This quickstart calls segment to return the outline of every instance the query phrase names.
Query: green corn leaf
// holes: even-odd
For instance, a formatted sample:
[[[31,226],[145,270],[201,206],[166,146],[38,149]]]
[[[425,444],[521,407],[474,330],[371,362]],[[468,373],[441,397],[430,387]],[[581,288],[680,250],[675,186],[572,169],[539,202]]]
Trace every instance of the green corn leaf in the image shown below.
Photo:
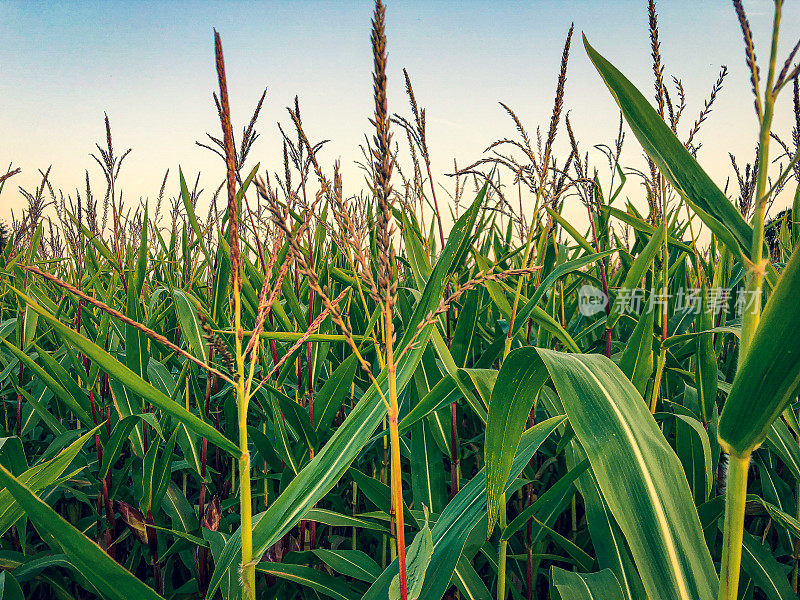
[[[416,535],[406,554],[408,593],[408,598],[418,598],[422,590],[426,572],[430,563],[433,550],[433,542],[432,533],[426,520],[425,525]],[[400,600],[401,596],[399,574],[393,578],[389,588],[389,600]]]
[[[622,588],[611,570],[605,569],[596,573],[580,573],[564,570],[557,567],[551,567],[551,581],[558,591],[562,600],[623,600]]]
[[[451,582],[460,592],[466,600],[492,600],[493,596],[484,583],[470,562],[466,557],[462,555],[455,569]]]
[[[218,246],[216,258],[215,262],[216,266],[216,271],[214,279],[213,300],[211,314],[213,321],[219,325],[224,325],[228,320],[227,311],[230,295],[230,290],[231,264],[229,250],[226,253],[226,244],[224,244],[224,236],[220,231],[219,236],[221,242]]]
[[[742,568],[748,574],[755,584],[764,594],[768,600],[794,600],[797,596],[793,591],[785,574],[782,566],[775,558],[770,547],[762,543],[761,540],[745,531],[743,535],[742,560]]]
[[[583,267],[591,264],[615,252],[617,250],[609,250],[572,260],[560,265],[546,276],[531,297],[515,317],[514,332],[516,335],[523,326],[544,294],[558,279]]]
[[[381,571],[379,566],[373,559],[363,552],[358,550],[338,550],[316,549],[312,551],[314,555],[334,570],[343,575],[371,583],[379,576]]]
[[[704,503],[709,498],[713,484],[711,447],[708,432],[700,421],[691,416],[674,413],[656,413],[653,418],[660,419],[670,417],[674,417],[676,421],[676,452],[684,465],[688,481],[697,505]]]
[[[486,517],[486,478],[484,473],[479,472],[466,484],[444,509],[432,529],[433,550],[422,590],[418,598],[441,598],[448,588],[470,532]],[[521,438],[505,491],[509,492],[513,490],[516,479],[540,447],[566,421],[563,416],[551,418],[535,425],[526,431]],[[386,598],[391,581],[398,571],[398,563],[396,558],[370,588],[361,600],[382,600]]]
[[[717,358],[713,345],[713,334],[708,332],[712,329],[715,316],[708,306],[706,285],[702,286],[702,309],[696,319],[696,331],[702,332],[697,339],[697,355],[695,363],[695,374],[697,385],[698,398],[704,423],[708,423],[715,409],[718,381],[718,369]]]
[[[480,290],[473,290],[466,293],[464,306],[458,317],[453,335],[453,340],[450,348],[454,360],[457,366],[463,367],[467,365],[467,361],[476,345],[476,332],[479,320],[479,303],[481,295]]]
[[[358,486],[359,491],[377,508],[388,516],[391,511],[391,491],[389,485],[367,475],[352,467],[348,472]],[[406,523],[414,523],[415,519],[404,502],[403,503],[404,518]]]
[[[145,469],[144,478],[151,482],[150,493],[145,496],[149,499],[150,504],[147,508],[160,506],[170,480],[172,469],[173,454],[179,429],[177,427],[163,448],[158,443],[153,443],[152,446],[158,448],[156,459],[153,464],[154,471],[152,475],[147,472],[148,462],[145,458]]]
[[[38,377],[42,381],[47,385],[58,399],[66,406],[77,415],[80,420],[85,423],[91,423],[92,421],[90,414],[73,396],[40,365],[19,349],[9,342],[4,338],[0,338],[0,342],[8,349]]]
[[[33,397],[24,389],[20,387],[12,380],[11,382],[15,390],[30,404],[33,411],[31,417],[35,414],[39,417],[46,426],[57,436],[62,435],[66,430],[43,403]],[[29,420],[23,424],[22,434],[25,434],[31,421]]]
[[[655,311],[646,309],[640,316],[636,326],[626,344],[619,362],[619,367],[634,385],[643,397],[648,381],[653,373],[654,362],[653,357],[653,334]]]
[[[182,170],[179,166],[179,172],[180,194],[187,217],[206,260],[206,265],[211,265],[212,263],[208,250],[205,244],[204,237],[195,214],[194,208],[192,204],[190,195]]]
[[[776,419],[772,424],[763,445],[768,448],[783,462],[785,467],[792,473],[796,480],[800,480],[800,448],[786,423],[781,419]]]
[[[414,502],[415,506],[426,506],[430,511],[439,514],[447,502],[446,476],[442,454],[435,442],[430,425],[427,421],[423,420],[414,426],[411,433],[411,479]]]
[[[639,142],[672,186],[684,194],[690,203],[701,208],[730,230],[740,247],[748,253],[752,237],[752,230],[738,211],[719,188],[714,183],[645,98],[627,78],[592,47],[584,35],[584,45],[590,59],[608,87]],[[731,251],[739,252],[739,248]]]
[[[716,572],[703,536],[698,515],[680,462],[664,437],[635,387],[610,359],[597,355],[575,355],[540,349],[538,352],[546,366],[578,439],[585,450],[604,497],[626,538],[648,595],[652,600],[710,600],[716,597],[719,584]]]
[[[8,469],[16,476],[17,476],[28,468],[28,464],[21,438],[14,436],[8,437],[0,438],[0,463]]]
[[[16,579],[9,572],[2,572],[0,575],[0,600],[25,600],[22,589]]]
[[[31,345],[36,337],[36,332],[38,320],[38,314],[32,311],[27,305],[24,312],[24,321],[25,325],[24,330],[25,335],[24,338],[23,348],[27,350]]]
[[[638,213],[632,214],[610,206],[603,206],[600,211],[606,218],[613,216],[618,219],[631,226],[636,232],[650,236],[654,234],[657,228],[643,219]],[[670,235],[667,235],[667,244],[673,248],[681,250],[689,254],[693,252],[692,247],[676,239]],[[633,209],[629,207],[629,212]]]
[[[149,599],[158,600],[162,597],[113,560],[98,546],[64,519],[3,467],[0,465],[0,482],[17,501],[45,540],[53,539],[57,541],[58,546],[56,551],[64,550],[75,568],[95,586],[106,597],[116,600],[136,600]]]
[[[143,313],[141,303],[141,297],[147,262],[147,227],[143,227],[141,240],[133,277],[128,277],[126,316],[136,322],[142,322]],[[124,327],[125,331],[125,344],[126,364],[128,368],[141,378],[147,380],[147,366],[149,362],[149,354],[146,335],[131,325],[126,323]],[[143,222],[147,223],[147,210],[146,208]]]
[[[458,400],[462,397],[462,393],[452,377],[448,375],[442,378],[425,397],[421,400],[403,417],[398,425],[399,430],[401,434],[408,430],[416,423],[425,417],[433,413],[440,408]]]
[[[731,389],[720,416],[718,434],[721,443],[726,451],[743,455],[749,454],[765,440],[775,419],[783,412],[789,402],[796,398],[800,389],[800,338],[797,334],[797,329],[800,324],[800,304],[797,299],[800,288],[800,252],[795,251],[768,300],[744,363],[739,367]]]
[[[200,477],[202,470],[200,451],[199,448],[199,441],[196,435],[185,427],[182,423],[177,426],[178,433],[177,442],[186,461],[190,468]]]
[[[181,329],[181,334],[187,342],[191,350],[195,356],[208,365],[209,359],[208,343],[203,336],[203,332],[197,312],[197,302],[188,294],[182,290],[174,289],[173,294],[177,318]]]
[[[359,600],[359,595],[352,590],[343,578],[333,576],[310,567],[300,565],[269,562],[260,562],[256,564],[256,571],[278,578],[293,582],[310,589],[324,596],[338,600]]]
[[[196,531],[197,527],[197,515],[195,511],[181,491],[174,483],[170,482],[163,497],[162,506],[171,519],[172,523],[173,529],[187,533]]]
[[[68,215],[71,221],[78,227],[79,227],[84,237],[100,254],[114,270],[121,272],[118,264],[111,251],[99,235],[95,235],[87,228],[85,224],[81,223],[75,216],[68,212]]]
[[[115,426],[109,439],[103,447],[103,461],[98,476],[99,480],[105,478],[110,468],[119,456],[124,445],[134,428],[140,421],[145,422],[150,425],[159,437],[163,438],[158,421],[153,413],[142,413],[140,414],[127,416],[118,422]]]
[[[571,336],[548,312],[536,305],[530,303],[530,310],[527,318],[557,338],[568,348],[574,352],[580,352],[579,348]],[[512,307],[508,299],[504,288],[500,283],[493,281],[486,281],[486,287],[497,307],[508,320],[511,315]],[[479,254],[475,253],[476,260],[482,271],[489,271],[489,264],[487,259]]]
[[[87,395],[65,367],[53,358],[50,354],[34,343],[32,347],[39,354],[37,358],[41,365],[81,406],[88,413],[91,409],[90,403]],[[81,370],[79,374],[84,375],[85,371]],[[71,352],[68,356],[72,357]]]
[[[113,402],[120,420],[122,420],[128,417],[141,414],[141,400],[137,403],[132,392],[131,392],[117,380],[110,378],[109,385]],[[144,445],[143,426],[140,424],[135,424],[131,432],[130,437],[134,453],[138,456],[144,456]]]
[[[235,456],[239,455],[238,447],[210,425],[202,420],[162,393],[90,340],[65,325],[43,308],[33,302],[18,290],[14,289],[15,293],[31,303],[32,308],[44,318],[52,328],[93,360],[100,364],[105,371],[124,386],[178,420],[213,444]]]
[[[494,386],[489,406],[484,451],[488,523],[487,538],[491,535],[501,506],[505,487],[523,431],[539,391],[549,377],[534,348],[521,348],[510,353],[503,363]]]
[[[513,519],[502,532],[501,540],[509,540],[513,535],[527,524],[528,520],[536,516],[538,521],[547,522],[556,518],[559,514],[564,501],[571,490],[575,480],[585,472],[590,464],[585,460],[573,468],[549,488],[534,502]],[[535,544],[538,539],[533,539],[531,546]],[[544,516],[540,513],[547,512],[551,513]]]
[[[666,229],[665,224],[661,224],[651,237],[648,243],[634,261],[627,273],[624,281],[618,290],[618,294],[628,293],[640,287],[643,278],[663,246],[664,237],[666,234]],[[606,328],[611,329],[615,326],[621,315],[619,302],[612,302],[609,316],[608,316]]]
[[[591,469],[576,480],[575,484],[583,499],[587,526],[595,549],[598,566],[602,569],[610,569],[615,575],[623,592],[624,600],[637,600],[645,598],[645,592],[626,541],[605,499],[594,474]],[[567,454],[569,468],[586,459],[586,454],[578,441],[574,437],[569,443]],[[544,394],[545,402],[549,396]]]
[[[329,431],[336,413],[343,404],[349,392],[355,376],[357,367],[357,359],[354,354],[347,357],[334,371],[315,395],[314,402],[314,419],[313,428],[317,434]]]
[[[40,492],[57,481],[75,459],[86,442],[100,429],[102,423],[76,440],[51,460],[34,466],[19,475],[19,481],[35,493]],[[0,536],[4,533],[24,515],[24,507],[18,503],[9,489],[0,489]]]
[[[584,250],[591,254],[596,252],[596,250],[589,241],[576,230],[569,222],[569,221],[560,214],[553,210],[549,207],[545,207],[549,215],[566,230]]]
[[[380,532],[388,532],[387,528],[375,522],[366,519],[338,513],[326,509],[312,508],[306,514],[307,520],[318,522],[337,527],[355,527]]]

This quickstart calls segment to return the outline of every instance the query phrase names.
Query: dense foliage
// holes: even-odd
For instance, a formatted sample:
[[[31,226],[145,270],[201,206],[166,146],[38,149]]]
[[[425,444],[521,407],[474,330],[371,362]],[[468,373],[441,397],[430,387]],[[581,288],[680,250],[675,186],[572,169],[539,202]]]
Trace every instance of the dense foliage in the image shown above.
[[[624,128],[595,168],[562,113],[573,28],[566,38],[550,127],[535,142],[508,107],[519,136],[494,142],[482,159],[455,174],[452,199],[432,176],[424,117],[406,73],[411,115],[390,115],[387,105],[385,7],[377,1],[372,29],[375,98],[374,135],[362,150],[369,191],[355,198],[343,197],[338,163],[328,172],[304,129],[298,101],[290,108],[282,169],[247,164],[264,95],[236,147],[231,120],[221,40],[215,33],[221,137],[209,135],[208,147],[225,161],[225,179],[210,199],[207,218],[195,212],[206,198],[180,175],[166,225],[161,212],[168,176],[155,204],[126,209],[117,182],[126,153],[115,155],[108,118],[106,145],[96,147],[107,188],[102,202],[87,188],[72,195],[55,192],[46,171],[22,218],[0,231],[0,390],[4,436],[0,440],[0,600],[27,598],[396,598],[673,600],[796,599],[800,566],[800,428],[797,403],[800,384],[800,225],[800,200],[798,75],[792,52],[782,69],[774,42],[766,78],[760,71],[742,3],[734,2],[744,35],[760,131],[756,162],[737,172],[740,195],[729,199],[695,160],[700,128],[723,84],[724,68],[698,118],[685,133],[678,126],[685,104],[683,86],[670,98],[660,57],[655,4],[649,3],[656,95],[655,107],[584,39],[585,49],[649,161],[649,172],[633,172],[620,164]],[[793,87],[796,126],[788,143],[771,131],[775,97]],[[781,191],[795,203],[765,226],[767,210]],[[560,162],[553,148],[560,128],[572,151]],[[565,216],[578,205],[589,218],[586,232]],[[775,40],[783,2],[776,1]]]

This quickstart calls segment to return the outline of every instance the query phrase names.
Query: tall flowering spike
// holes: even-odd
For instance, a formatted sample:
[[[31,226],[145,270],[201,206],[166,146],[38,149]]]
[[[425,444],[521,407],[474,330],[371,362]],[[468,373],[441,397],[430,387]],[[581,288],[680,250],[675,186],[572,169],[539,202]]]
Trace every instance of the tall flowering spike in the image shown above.
[[[569,30],[563,50],[560,70],[557,85],[555,99],[546,141],[543,160],[542,162],[540,179],[543,185],[547,176],[551,153],[556,136],[564,101],[564,94],[567,74],[567,70],[571,40],[574,29],[574,23],[572,23]]]
[[[746,64],[750,73],[750,78],[752,89],[754,95],[755,109],[758,116],[761,117],[762,113],[761,101],[759,93],[759,86],[760,70],[758,66],[752,34],[748,18],[747,18],[743,4],[741,0],[733,0],[735,11],[740,24],[745,44],[746,60]]]
[[[222,128],[227,172],[226,180],[228,204],[228,217],[230,225],[230,237],[232,272],[235,290],[240,289],[240,254],[238,228],[238,208],[236,200],[236,160],[230,113],[230,109],[221,41],[218,31],[214,30],[216,66],[220,91],[220,99],[219,114]]]
[[[375,114],[372,122],[376,129],[373,152],[374,160],[375,193],[378,201],[378,216],[376,228],[380,264],[379,285],[385,302],[392,303],[390,251],[392,231],[390,227],[391,209],[391,186],[390,181],[394,163],[390,150],[391,135],[390,130],[390,117],[388,109],[386,68],[387,60],[385,25],[385,7],[381,0],[377,0],[373,17],[371,39],[374,63],[373,79]]]
[[[246,387],[244,375],[244,363],[242,351],[243,331],[241,320],[242,311],[241,290],[241,263],[238,227],[238,208],[235,189],[237,175],[235,150],[231,123],[230,110],[220,35],[214,30],[216,65],[220,90],[220,95],[218,107],[223,133],[227,177],[228,215],[230,231],[230,248],[232,280],[233,317],[235,334],[235,370],[234,381],[238,408],[240,496],[241,535],[242,597],[248,600],[255,600],[256,595],[255,572],[253,561],[252,498],[250,494],[250,475],[251,461],[248,449],[247,414],[249,399],[249,391]]]

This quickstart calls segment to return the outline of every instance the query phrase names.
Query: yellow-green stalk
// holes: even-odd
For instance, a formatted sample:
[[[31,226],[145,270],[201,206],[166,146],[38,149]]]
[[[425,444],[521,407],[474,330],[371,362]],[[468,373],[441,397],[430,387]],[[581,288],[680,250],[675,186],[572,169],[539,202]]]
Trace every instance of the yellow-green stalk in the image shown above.
[[[504,494],[501,499],[501,505],[499,515],[499,528],[501,535],[501,539],[499,543],[498,562],[497,600],[505,600],[506,594],[506,577],[507,549],[508,541],[502,538],[502,534],[507,525],[506,503]]]
[[[255,568],[253,562],[252,521],[252,506],[250,480],[250,457],[248,448],[247,425],[248,397],[244,358],[242,347],[243,330],[241,324],[242,303],[241,298],[241,261],[238,228],[238,204],[236,196],[236,160],[233,139],[229,103],[220,35],[215,31],[215,46],[216,64],[220,89],[220,115],[223,133],[227,172],[227,182],[228,216],[230,231],[231,265],[233,285],[233,310],[235,338],[235,367],[234,386],[238,410],[240,487],[239,485],[242,553],[242,572],[243,596],[248,600],[255,600]]]
[[[761,313],[761,297],[766,265],[766,261],[761,258],[764,241],[764,218],[766,213],[770,134],[776,92],[773,88],[782,4],[782,0],[776,0],[773,24],[772,41],[768,71],[762,104],[759,91],[758,70],[756,66],[749,26],[740,0],[733,0],[745,37],[760,128],[754,214],[751,223],[753,231],[750,262],[746,264],[746,298],[750,306],[744,310],[738,360],[740,370],[747,357],[760,321]],[[743,455],[730,453],[727,478],[725,524],[723,535],[723,551],[721,559],[719,600],[737,600],[741,561],[743,529],[750,453]]]
[[[720,583],[719,600],[735,600],[738,596],[738,585],[743,539],[744,517],[747,488],[747,475],[749,467],[750,455],[740,456],[730,454],[727,477],[726,506],[722,555],[722,561],[720,569]]]

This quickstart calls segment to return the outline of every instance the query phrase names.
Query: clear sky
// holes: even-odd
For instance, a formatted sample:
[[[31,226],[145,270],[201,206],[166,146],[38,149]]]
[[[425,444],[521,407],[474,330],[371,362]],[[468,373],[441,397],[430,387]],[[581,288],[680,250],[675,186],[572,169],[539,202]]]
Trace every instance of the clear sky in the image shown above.
[[[116,151],[131,147],[119,181],[127,199],[156,196],[165,170],[171,168],[167,196],[176,196],[179,164],[190,179],[199,171],[207,190],[214,189],[223,176],[221,160],[193,143],[220,129],[211,95],[216,88],[211,29],[216,26],[223,40],[235,131],[241,131],[264,87],[269,88],[259,127],[262,134],[250,155],[272,171],[281,169],[278,121],[288,125],[286,107],[298,93],[306,129],[312,140],[331,139],[321,156],[326,166],[341,158],[347,194],[363,188],[363,177],[354,165],[372,109],[370,36],[371,1],[283,1],[47,2],[0,0],[0,170],[12,162],[23,169],[0,196],[0,218],[7,218],[23,204],[16,186],[32,190],[39,181],[38,169],[52,165],[52,184],[72,194],[88,169],[97,194],[104,190],[104,178],[90,154],[104,137],[103,112],[109,113]],[[427,109],[429,142],[436,176],[445,186],[453,183],[441,175],[451,170],[454,157],[462,166],[479,158],[490,141],[516,133],[497,101],[510,105],[530,130],[548,124],[564,38],[572,21],[575,25],[565,102],[582,147],[613,141],[618,121],[617,107],[583,51],[580,32],[650,97],[652,92],[646,0],[481,1],[387,1],[390,111],[408,115],[401,68],[409,69],[419,103]],[[723,63],[731,72],[710,118],[701,131],[700,161],[722,188],[731,171],[727,152],[751,161],[757,133],[740,32],[731,3],[723,0],[658,1],[662,53],[668,77],[679,76],[688,92],[684,127],[691,125]],[[772,0],[746,0],[763,70],[771,24]],[[786,0],[782,33],[782,57],[800,36],[800,7],[796,0]],[[791,125],[790,92],[779,106],[775,130],[788,137]],[[625,163],[640,167],[641,151],[631,133],[627,135]],[[565,135],[559,135],[558,150],[566,157]],[[641,197],[641,191],[631,184],[629,195]]]

